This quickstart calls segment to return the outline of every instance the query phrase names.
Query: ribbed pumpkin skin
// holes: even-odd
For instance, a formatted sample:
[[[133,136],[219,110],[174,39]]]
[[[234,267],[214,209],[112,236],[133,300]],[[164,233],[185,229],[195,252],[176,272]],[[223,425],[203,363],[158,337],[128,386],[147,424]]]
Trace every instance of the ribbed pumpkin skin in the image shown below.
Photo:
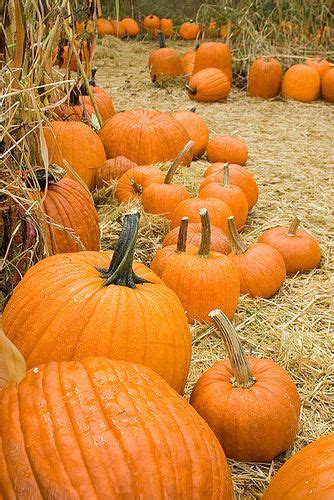
[[[98,216],[91,197],[79,183],[67,177],[66,177],[57,182],[49,182],[47,192],[43,202],[43,207],[46,214],[57,224],[73,230],[76,236],[80,238],[81,245],[66,231],[48,224],[49,232],[48,236],[49,244],[49,248],[52,254],[70,252],[76,252],[84,250],[99,250],[100,244],[100,231],[98,221]],[[41,198],[45,195],[45,191],[41,191]]]
[[[103,122],[104,123],[116,113],[113,104],[112,99],[106,91],[100,87],[95,86],[91,86],[90,88],[93,94],[99,111]],[[81,96],[80,101],[89,105],[92,105],[91,100],[89,96]]]
[[[143,25],[145,31],[156,36],[160,26],[160,20],[157,16],[153,15],[149,15],[144,18]]]
[[[131,37],[135,37],[140,33],[140,29],[138,23],[132,18],[124,18],[121,22],[122,26],[125,28],[125,32],[127,36]]]
[[[183,68],[181,59],[177,51],[173,49],[165,47],[154,50],[150,55],[148,64],[149,66],[151,79],[154,83],[157,80],[162,79],[168,77],[172,78],[183,74]]]
[[[193,71],[196,54],[196,50],[190,50],[183,55],[182,60],[183,71],[185,75],[192,75]]]
[[[231,163],[235,164],[244,165],[248,158],[248,148],[246,143],[243,139],[235,137],[227,136],[217,136],[209,141],[207,149],[207,155],[209,162],[215,163],[213,162]]]
[[[281,65],[278,60],[272,58],[268,59],[260,58],[253,62],[249,70],[248,83],[248,93],[250,97],[260,97],[266,99],[273,98],[279,94],[282,77],[283,74]]]
[[[296,235],[292,236],[288,235],[288,227],[275,227],[267,230],[261,235],[258,241],[269,245],[276,249],[283,257],[286,267],[287,273],[295,273],[299,271],[306,271],[318,267],[321,256],[321,250],[317,240],[306,231],[302,229],[297,229]]]
[[[332,68],[327,71],[324,74],[321,81],[321,93],[324,100],[328,102],[333,103],[334,101],[334,68]]]
[[[232,59],[231,52],[228,46],[221,42],[208,42],[201,44],[196,53],[194,69],[194,74],[204,69],[211,68],[216,68],[222,71],[227,76],[230,81],[232,81]]]
[[[174,258],[176,254],[177,244],[171,244],[160,249],[156,252],[152,261],[150,267],[159,277],[161,277],[166,267]],[[189,253],[195,254],[198,252],[198,248],[190,244],[186,244],[186,251],[189,255]]]
[[[114,28],[112,22],[106,19],[100,18],[96,20],[96,21],[98,32],[98,34],[100,38],[106,35],[114,35]]]
[[[190,198],[190,199],[182,201],[176,208],[171,217],[171,229],[180,226],[182,218],[186,216],[189,217],[189,223],[199,223],[200,219],[199,210],[202,208],[207,208],[211,223],[211,224],[218,227],[223,230],[225,234],[228,234],[227,223],[227,218],[232,215],[232,211],[227,204],[220,200],[213,198],[199,199],[201,198]]]
[[[134,162],[123,156],[119,156],[112,159],[107,160],[102,167],[97,170],[96,181],[97,187],[99,188],[103,186],[105,182],[107,183],[113,180],[118,179],[128,170],[137,166]]]
[[[324,74],[324,73],[330,69],[330,63],[325,59],[314,59],[310,58],[305,60],[305,64],[315,69],[319,74],[321,79]]]
[[[231,83],[227,76],[221,70],[214,68],[207,68],[198,72],[192,76],[189,82],[189,87],[195,92],[194,94],[188,91],[188,95],[190,99],[200,102],[217,102],[226,98],[230,91]]]
[[[205,153],[207,146],[209,138],[209,130],[203,118],[195,112],[184,110],[175,112],[172,116],[178,120],[183,126],[187,132],[191,140],[195,143],[192,148],[193,156],[196,159],[200,158]]]
[[[230,253],[228,256],[236,265],[239,270],[240,280],[240,290],[242,294],[249,294],[250,296],[268,298],[274,295],[284,282],[286,275],[286,270],[284,260],[278,251],[268,245],[260,243],[254,243],[244,253],[240,254]]]
[[[236,185],[242,189],[248,201],[249,206],[249,210],[251,210],[258,200],[259,194],[259,190],[256,182],[252,174],[245,168],[240,165],[230,163],[229,166],[230,183]],[[208,167],[204,174],[205,178],[201,181],[200,188],[201,189],[207,184],[211,182],[220,182],[224,180],[224,163],[217,162]]]
[[[18,386],[11,382],[0,395],[0,495],[4,498],[34,498],[81,499],[86,500],[139,498],[163,500],[167,499],[206,498],[224,500],[233,500],[233,486],[225,455],[211,430],[190,405],[151,370],[136,364],[91,357],[79,362],[49,363],[29,372]]]
[[[200,32],[200,26],[196,23],[189,22],[185,22],[180,26],[179,31],[179,35],[185,40],[195,40],[197,36]]]
[[[172,36],[173,32],[173,20],[170,18],[162,18],[160,21],[160,29],[163,33],[165,38],[168,38]]]
[[[4,311],[3,318],[3,329],[25,358],[29,368],[49,361],[80,360],[88,355],[99,356],[141,363],[153,369],[169,382],[178,392],[182,392],[188,373],[191,354],[191,340],[186,318],[182,306],[173,292],[167,288],[153,272],[141,263],[134,263],[134,273],[151,282],[138,285],[135,289],[117,285],[103,286],[105,280],[100,277],[100,273],[96,268],[108,268],[111,260],[111,252],[80,252],[71,254],[60,254],[44,259],[31,268],[16,288]]]
[[[128,170],[123,174],[119,180],[116,190],[115,195],[119,203],[126,202],[136,198],[138,196],[140,197],[143,190],[148,186],[153,183],[163,183],[165,178],[164,174],[158,169],[154,167],[150,166],[137,166]],[[139,194],[134,190],[132,184],[132,179],[135,183],[141,187],[141,191]]]
[[[334,471],[334,433],[320,438],[303,448],[289,459],[278,471],[271,481],[262,498],[264,500],[303,500],[307,499],[320,500],[331,500],[334,495],[334,483],[333,479]]]
[[[184,186],[176,184],[167,184],[163,183],[152,183],[144,189],[141,199],[144,209],[148,213],[160,215],[170,219],[172,213],[180,202],[190,198],[190,194]]]
[[[215,226],[211,226],[211,250],[215,252],[219,252],[227,255],[227,254],[231,252],[231,247],[230,242],[225,233],[219,228]],[[187,229],[187,245],[195,245],[198,249],[200,245],[201,235],[201,223],[189,223]],[[166,236],[163,242],[163,247],[176,244],[178,239],[179,227],[174,227]]]
[[[82,179],[90,189],[94,189],[96,176],[96,170],[104,164],[106,160],[104,149],[100,139],[96,133],[87,125],[81,122],[71,121],[66,122],[60,121],[50,121],[51,127],[44,127],[44,133],[49,155],[49,164],[54,163],[66,169],[65,161],[68,162],[73,169]],[[67,175],[72,176],[69,170]]]
[[[102,128],[100,132],[100,137],[105,148],[107,158],[113,158],[121,155],[125,156],[139,165],[151,165],[161,162],[173,161],[181,150],[189,140],[189,137],[183,126],[174,118],[171,115],[157,111],[144,109],[146,110],[132,110],[118,113],[109,120]],[[183,164],[189,165],[193,156],[191,151],[184,156]]]
[[[222,446],[227,457],[240,461],[255,462],[269,462],[275,457],[289,447],[295,438],[296,434],[300,410],[300,399],[295,385],[289,376],[280,366],[270,359],[259,359],[252,356],[247,358],[250,365],[252,375],[257,381],[249,388],[234,387],[232,381],[233,373],[229,359],[217,362],[204,373],[197,382],[191,396],[191,403],[199,414],[205,419],[216,435]]]
[[[283,96],[298,101],[306,103],[314,101],[318,98],[320,90],[320,77],[318,71],[304,64],[298,64],[290,67],[284,75],[282,82],[282,87],[281,91]]]

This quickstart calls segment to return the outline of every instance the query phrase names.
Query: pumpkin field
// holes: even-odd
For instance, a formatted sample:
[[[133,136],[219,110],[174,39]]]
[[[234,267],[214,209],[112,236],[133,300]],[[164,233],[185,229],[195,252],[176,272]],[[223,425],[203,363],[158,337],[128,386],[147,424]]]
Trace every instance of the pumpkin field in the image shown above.
[[[331,1],[235,0],[200,1],[114,0],[4,0],[0,38],[1,83],[0,244],[1,251],[0,380],[0,499],[65,499],[328,500],[334,497],[334,347],[332,296],[334,86],[333,5]]]

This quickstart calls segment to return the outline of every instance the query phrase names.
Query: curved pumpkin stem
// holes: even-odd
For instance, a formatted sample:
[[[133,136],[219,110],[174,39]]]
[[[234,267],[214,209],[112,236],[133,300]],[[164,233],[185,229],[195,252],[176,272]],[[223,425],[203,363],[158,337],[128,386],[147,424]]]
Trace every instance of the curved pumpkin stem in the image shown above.
[[[166,48],[166,46],[164,34],[160,29],[158,32],[158,41],[160,50],[162,48]]]
[[[233,326],[225,314],[221,310],[217,309],[210,312],[209,317],[213,320],[219,331],[223,339],[228,355],[234,376],[231,380],[234,387],[247,388],[251,387],[257,380],[253,377],[252,378],[250,367],[247,358]]]
[[[296,233],[301,221],[298,217],[295,217],[291,223],[289,227],[287,235],[290,236],[296,236]]]
[[[177,169],[184,157],[189,151],[194,144],[194,141],[189,140],[186,144],[178,154],[167,172],[164,182],[166,184],[170,184]]]
[[[248,247],[238,232],[234,222],[234,216],[230,216],[229,218],[228,216],[228,226],[231,238],[231,243],[232,249],[235,253],[240,254],[245,252],[248,248]]]
[[[197,89],[194,89],[188,85],[185,86],[185,87],[188,92],[193,95],[196,95],[197,91]]]
[[[229,166],[229,164],[227,163],[225,163],[223,167],[224,169],[224,185],[225,187],[229,187],[230,185]]]
[[[137,183],[134,179],[130,179],[130,182],[132,186],[134,193],[138,195],[142,194],[142,192],[143,190],[141,185]]]
[[[56,183],[60,181],[64,177],[66,176],[66,170],[59,166],[55,164],[50,164],[47,170],[42,167],[37,167],[34,171],[34,177],[31,175],[28,176],[26,180],[28,187],[36,187],[36,180],[41,189],[44,189],[48,183],[52,182]]]
[[[182,253],[186,251],[187,231],[189,221],[189,217],[183,217],[181,221],[181,223],[179,231],[177,244],[176,249],[175,251],[178,253]]]
[[[136,212],[125,214],[122,230],[116,245],[109,269],[97,268],[97,270],[101,272],[101,278],[105,279],[103,286],[113,285],[126,286],[135,290],[137,284],[149,283],[148,281],[137,276],[132,270],[134,256],[135,246],[138,234],[140,214],[137,210]]]
[[[201,227],[201,236],[200,247],[198,253],[199,256],[203,258],[207,258],[210,256],[211,240],[211,229],[210,220],[208,212],[206,208],[202,208],[199,213],[200,213],[202,229]]]

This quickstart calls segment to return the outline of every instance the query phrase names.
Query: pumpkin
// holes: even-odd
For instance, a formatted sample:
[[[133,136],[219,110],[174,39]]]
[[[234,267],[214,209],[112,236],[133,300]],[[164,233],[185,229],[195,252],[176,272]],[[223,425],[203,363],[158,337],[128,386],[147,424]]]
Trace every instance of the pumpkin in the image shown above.
[[[238,233],[232,216],[228,218],[228,224],[230,233],[233,252],[227,256],[238,267],[240,278],[240,290],[242,294],[247,294],[254,297],[258,297],[269,298],[275,294],[284,282],[286,275],[286,267],[282,256],[277,250],[269,245],[262,243],[254,243],[249,246],[246,245],[242,238]]]
[[[315,69],[318,73],[320,77],[320,79],[329,68],[330,70],[330,63],[325,59],[318,58],[312,59],[314,58],[309,58],[305,60],[305,64]]]
[[[289,227],[274,227],[267,230],[261,235],[258,241],[269,245],[276,249],[283,257],[286,267],[287,273],[293,273],[306,271],[318,267],[320,261],[321,255],[320,247],[316,239],[303,229],[299,229],[300,220],[296,216]]]
[[[60,68],[68,68],[69,70],[70,71],[77,72],[78,70],[77,62],[74,55],[71,54],[70,61],[69,60],[69,47],[66,45],[62,47],[61,48],[57,47],[53,50],[52,57],[52,65],[56,65]]]
[[[327,500],[333,499],[334,491],[333,473],[334,463],[334,433],[321,437],[303,448],[291,457],[279,470],[270,482],[262,497],[263,500],[296,500],[304,500],[307,498]]]
[[[191,197],[188,191],[183,185],[177,184],[172,184],[173,177],[177,168],[181,162],[184,156],[194,144],[193,141],[189,141],[177,156],[168,171],[163,182],[152,183],[143,189],[142,197],[141,199],[144,209],[147,213],[156,214],[170,219],[171,215],[178,203]]]
[[[221,136],[216,136],[208,142],[207,153],[208,160],[213,163],[217,162],[230,163],[244,165],[248,158],[248,148],[246,142],[242,139],[237,137],[225,136]]]
[[[249,211],[251,210],[258,200],[259,192],[258,186],[253,176],[246,168],[240,165],[229,163],[229,171],[230,183],[239,187],[242,189],[247,199],[249,206]],[[224,163],[218,162],[209,165],[204,174],[205,176],[200,185],[200,190],[208,183],[213,181],[218,182],[224,180]]]
[[[42,260],[30,269],[16,288],[5,309],[3,316],[3,330],[25,357],[28,368],[50,361],[79,360],[89,355],[101,356],[144,364],[160,374],[177,392],[182,392],[188,373],[191,354],[191,339],[186,317],[181,304],[175,294],[165,286],[153,272],[141,263],[133,263],[134,249],[138,231],[139,212],[125,215],[123,228],[110,263],[111,252],[79,252],[71,254],[59,254]]]
[[[89,82],[90,82],[90,90],[92,91],[96,104],[101,116],[103,123],[104,123],[116,113],[114,108],[112,99],[107,92],[96,84],[95,76],[97,68],[92,68],[92,77]],[[80,96],[80,102],[91,105],[91,99],[89,95],[85,95],[87,93],[84,87],[82,90],[84,95]]]
[[[312,102],[318,98],[320,90],[320,77],[317,70],[304,64],[297,64],[290,67],[284,75],[282,82],[282,86],[281,91],[283,96],[305,103]]]
[[[169,17],[165,18],[162,18],[160,21],[160,29],[162,32],[165,38],[170,38],[173,34],[173,20]]]
[[[118,156],[115,158],[107,160],[102,167],[98,168],[96,175],[96,183],[98,188],[102,188],[105,183],[108,183],[113,180],[118,179],[126,172],[131,169],[137,166],[134,162],[123,156]]]
[[[219,32],[219,37],[222,38],[227,38],[230,36],[232,24],[231,20],[228,20],[228,22],[224,24],[221,25]]]
[[[211,245],[210,249],[215,252],[225,253],[226,255],[231,252],[231,247],[230,242],[224,231],[219,228],[215,226],[211,226]],[[200,223],[189,223],[187,229],[187,242],[191,245],[196,246],[198,249],[200,245],[202,227]],[[178,237],[180,227],[174,227],[166,236],[163,242],[163,247],[165,247],[176,244]]]
[[[185,145],[189,141],[189,137],[183,126],[174,118],[169,114],[147,109],[131,110],[119,113],[112,117],[102,128],[99,133],[106,152],[107,158],[113,158],[121,155],[125,156],[138,165],[151,165],[162,162],[173,161],[177,154]],[[191,150],[184,159],[184,164],[190,164],[192,157]]]
[[[144,30],[149,34],[157,36],[157,33],[160,27],[160,19],[156,16],[151,14],[145,17],[143,23]]]
[[[185,216],[189,217],[189,223],[197,223],[201,221],[199,211],[202,208],[207,208],[209,215],[211,224],[223,230],[226,235],[228,234],[227,218],[232,215],[231,210],[227,204],[221,200],[214,198],[190,198],[179,203],[172,214],[171,219],[171,229],[172,229],[180,225],[181,219]]]
[[[231,209],[237,229],[240,230],[245,225],[247,218],[249,207],[247,199],[242,189],[230,182],[229,169],[227,162],[224,166],[224,177],[222,182],[210,182],[200,190],[199,197],[202,198],[217,198],[224,201]]]
[[[116,190],[115,195],[119,203],[129,202],[129,201],[137,198],[141,198],[144,189],[152,183],[163,183],[165,179],[164,174],[159,169],[152,166],[135,166],[135,167],[128,169],[119,179]]]
[[[213,20],[212,19],[206,28],[205,28],[204,32],[204,36],[208,38],[213,38],[217,36],[218,36],[218,29],[217,22]]]
[[[165,40],[163,32],[159,30],[158,33],[159,46],[160,48],[153,51],[150,55],[148,64],[150,72],[151,80],[154,82],[168,77],[172,78],[183,74],[183,69],[181,59],[177,51],[173,49],[167,48],[165,44]]]
[[[207,68],[198,72],[191,77],[186,89],[191,100],[195,100],[201,102],[216,102],[225,99],[229,94],[231,87],[231,83],[227,76],[221,70],[214,68]]]
[[[69,96],[69,104],[65,103],[58,107],[54,109],[55,114],[62,120],[66,120],[83,121],[90,123],[91,117],[95,112],[94,108],[91,104],[87,103],[80,103],[80,98],[79,93],[77,89],[72,89]]]
[[[197,47],[194,49],[192,49],[188,51],[183,55],[182,60],[183,71],[184,75],[188,76],[192,74],[193,72],[194,65],[196,54]]]
[[[206,42],[201,44],[196,53],[194,69],[194,74],[202,70],[209,68],[216,68],[220,70],[227,76],[230,81],[232,81],[232,59],[231,52],[228,46],[221,42]]]
[[[334,101],[334,69],[333,67],[324,73],[324,74],[321,80],[321,94],[324,100],[328,102],[333,103]]]
[[[82,179],[91,190],[95,187],[96,170],[104,164],[106,160],[104,149],[100,139],[96,133],[87,125],[82,122],[72,121],[51,121],[49,127],[44,127],[44,136],[48,150],[49,160],[49,164],[54,163],[66,169],[72,178],[74,175],[71,170],[67,168],[67,163]]]
[[[114,35],[119,38],[124,38],[126,35],[126,29],[124,25],[121,21],[116,20],[112,20],[111,22],[113,26],[114,31]]]
[[[206,371],[196,383],[191,395],[190,403],[209,425],[216,435],[227,457],[244,462],[270,462],[291,445],[296,435],[300,411],[300,400],[296,386],[286,371],[271,359],[246,356],[235,330],[225,314],[219,310],[209,312],[209,317],[214,321],[224,342],[229,359],[217,362]],[[286,499],[284,495],[278,498]]]
[[[161,280],[177,294],[185,310],[190,323],[199,322],[205,324],[208,320],[208,312],[214,307],[219,307],[223,309],[229,318],[233,317],[237,307],[240,291],[240,285],[238,271],[235,265],[223,254],[210,251],[211,244],[210,233],[210,222],[207,209],[202,208],[199,213],[202,222],[201,241],[199,249],[196,253],[192,251],[176,253],[173,258],[167,260],[161,274]],[[151,266],[154,270],[154,258]]]
[[[273,58],[259,58],[251,64],[248,77],[248,93],[250,97],[260,97],[266,99],[273,98],[279,94],[282,77],[282,67],[278,60]]]
[[[102,18],[98,18],[96,21],[99,39],[107,35],[113,35],[115,34],[114,27],[112,22],[106,19]]]
[[[179,29],[179,36],[185,40],[193,40],[197,38],[200,33],[200,28],[199,24],[191,21],[190,22],[186,22],[182,23]]]
[[[138,23],[132,18],[125,18],[121,21],[121,25],[124,27],[126,36],[133,38],[140,34],[140,29]]]
[[[190,138],[194,143],[192,150],[194,160],[202,157],[206,150],[209,138],[209,130],[204,120],[201,116],[196,113],[196,108],[192,108],[191,110],[184,110],[175,112],[171,115],[175,118],[182,124],[188,134]]]
[[[100,357],[89,357],[81,361],[51,362],[28,372],[19,385],[12,381],[0,394],[0,438],[2,445],[0,453],[0,495],[4,498],[28,498],[49,498],[66,499],[73,498],[215,498],[223,500],[233,500],[233,484],[225,455],[212,431],[195,410],[158,375],[148,368],[132,363]]]

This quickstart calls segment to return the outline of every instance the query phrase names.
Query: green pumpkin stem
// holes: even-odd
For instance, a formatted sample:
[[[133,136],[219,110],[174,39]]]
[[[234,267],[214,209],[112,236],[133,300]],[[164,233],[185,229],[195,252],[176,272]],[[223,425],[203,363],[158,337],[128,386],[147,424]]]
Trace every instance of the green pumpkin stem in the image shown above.
[[[247,244],[244,241],[238,232],[234,222],[234,216],[230,216],[229,218],[228,216],[228,226],[231,238],[231,243],[232,249],[236,254],[240,254],[245,252],[248,248]]]
[[[224,185],[225,187],[229,187],[230,185],[229,168],[229,165],[230,164],[226,163],[224,165]]]
[[[201,225],[202,225],[201,232],[200,249],[199,247],[198,255],[203,258],[207,258],[210,256],[211,242],[211,229],[210,220],[208,212],[206,208],[200,209]]]
[[[247,358],[233,326],[225,314],[221,310],[217,309],[210,312],[209,317],[213,320],[223,339],[228,355],[234,377],[230,379],[234,387],[247,388],[251,387],[257,380],[252,376],[249,364]]]
[[[194,89],[188,85],[185,86],[185,87],[188,92],[193,95],[196,95],[197,91],[198,90]]]
[[[137,211],[125,215],[122,230],[116,245],[109,269],[98,268],[96,269],[102,273],[100,275],[105,281],[102,286],[115,285],[124,286],[135,289],[137,284],[149,283],[148,281],[136,275],[133,271],[133,263],[136,240],[137,240],[139,225],[140,213]]]
[[[170,184],[177,169],[184,157],[188,152],[194,144],[194,141],[188,141],[186,144],[178,154],[167,172],[164,182],[166,184]]]
[[[181,224],[179,230],[177,243],[176,250],[174,250],[178,253],[183,253],[186,251],[187,231],[189,221],[189,217],[183,217],[181,221]]]
[[[166,48],[166,46],[164,34],[160,29],[158,32],[158,41],[160,50],[162,48]]]
[[[300,220],[298,217],[295,217],[291,223],[289,227],[287,235],[290,236],[296,236],[296,233],[301,221]]]

